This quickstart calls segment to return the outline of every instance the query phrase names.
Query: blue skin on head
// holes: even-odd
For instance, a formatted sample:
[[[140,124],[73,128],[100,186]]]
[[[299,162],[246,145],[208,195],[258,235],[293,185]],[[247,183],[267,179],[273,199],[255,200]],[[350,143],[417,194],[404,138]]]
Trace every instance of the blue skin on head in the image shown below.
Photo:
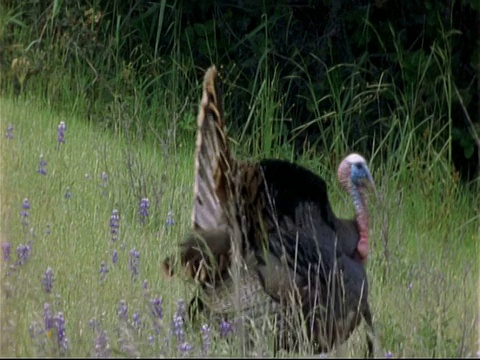
[[[371,183],[371,176],[367,166],[363,163],[359,162],[360,163],[355,163],[351,165],[351,180],[354,185],[359,186],[365,185],[367,183]]]

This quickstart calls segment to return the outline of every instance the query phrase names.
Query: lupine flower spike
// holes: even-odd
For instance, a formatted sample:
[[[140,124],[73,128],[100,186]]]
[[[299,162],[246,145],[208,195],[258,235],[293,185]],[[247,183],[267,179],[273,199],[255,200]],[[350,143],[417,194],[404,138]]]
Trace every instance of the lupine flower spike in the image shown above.
[[[160,297],[156,297],[158,298],[155,298],[150,301],[151,307],[151,313],[154,318],[160,320],[163,318],[163,299]]]
[[[139,205],[139,213],[140,221],[143,225],[144,224],[149,214],[149,208],[150,206],[148,198],[142,198]]]
[[[222,320],[220,324],[220,335],[221,337],[225,337],[232,333],[233,333],[233,329],[232,324],[227,321],[223,320]]]
[[[105,330],[99,332],[98,333],[94,340],[94,358],[109,358],[110,356],[110,347],[108,343],[108,338],[107,334]]]
[[[102,261],[100,267],[99,273],[100,275],[100,279],[103,280],[105,279],[107,274],[108,274],[109,270],[107,265],[106,265],[104,261]]]
[[[167,219],[166,222],[168,226],[173,226],[175,223],[173,216],[173,212],[174,211],[170,210],[167,215]]]
[[[10,261],[11,257],[11,246],[10,242],[4,242],[6,243],[2,243],[2,250],[3,260],[6,262]]]
[[[192,345],[187,342],[182,342],[184,343],[180,344],[179,349],[180,353],[184,356],[188,356],[188,354],[192,349],[193,348]]]
[[[128,316],[127,311],[128,313],[128,308],[125,300],[121,300],[119,305],[117,313],[119,317],[120,318],[126,321],[128,318]]]
[[[58,346],[59,346],[61,352],[63,353],[67,350],[68,346],[68,340],[66,336],[66,331],[65,320],[62,312],[59,312],[56,317],[55,315],[54,321],[57,337]]]
[[[114,250],[112,254],[112,263],[115,265],[118,261],[118,254],[117,250]]]
[[[110,226],[112,237],[112,241],[115,242],[118,240],[118,233],[120,222],[120,218],[118,210],[114,209],[110,218]]]
[[[30,206],[29,201],[26,197],[23,201],[22,207],[22,211],[20,213],[22,224],[27,225],[28,225],[28,221],[27,219],[29,216],[29,212]]]
[[[133,276],[134,280],[137,278],[138,274],[138,266],[140,254],[140,252],[135,250],[136,249],[133,249],[130,251],[129,268],[132,273],[132,278]]]
[[[98,326],[98,323],[96,319],[94,318],[93,318],[88,321],[88,326],[92,331],[96,331]]]
[[[43,154],[39,156],[41,157],[40,158],[38,166],[37,173],[41,174],[42,175],[47,175],[47,171],[45,167],[46,167],[47,163],[44,158]]]
[[[203,324],[201,328],[202,338],[202,348],[203,354],[204,356],[208,355],[211,345],[211,329],[208,324]]]
[[[70,199],[72,197],[72,193],[69,186],[68,188],[67,186],[64,196],[65,199]]]
[[[13,139],[13,132],[14,128],[12,124],[9,124],[8,128],[7,126],[7,131],[5,137],[8,139]]]
[[[49,266],[46,271],[42,280],[42,284],[46,292],[49,293],[52,291],[54,279],[54,275],[53,271]]]
[[[173,332],[179,343],[183,343],[185,339],[185,333],[183,327],[183,316],[185,312],[185,303],[183,300],[179,300],[177,306],[177,310],[174,315],[173,318],[172,329],[173,327]]]
[[[28,259],[30,255],[31,251],[31,249],[29,245],[25,245],[21,244],[16,248],[18,258],[17,263],[17,265],[23,265]]]
[[[140,314],[136,312],[132,315],[133,324],[132,322],[132,324],[134,328],[139,329],[141,325],[140,318]]]
[[[153,321],[153,328],[156,334],[159,335],[161,331],[161,322],[163,318],[163,300],[160,296],[151,300],[150,301],[150,310]]]
[[[106,197],[107,195],[107,190],[106,192],[108,177],[106,172],[102,172],[101,177],[101,182],[99,186],[101,189],[102,187],[102,195]]]
[[[65,143],[65,136],[66,126],[64,121],[61,121],[58,127],[57,138],[58,143]]]
[[[52,312],[49,303],[45,303],[44,306],[43,317],[45,326],[45,330],[47,333],[48,336],[50,332],[53,331],[54,325],[54,320]]]
[[[173,318],[173,332],[179,344],[178,349],[183,356],[187,356],[192,349],[192,345],[185,341],[185,332],[183,328],[184,323],[183,320],[184,314],[185,316],[186,308],[185,301],[179,299],[177,306],[177,310]]]

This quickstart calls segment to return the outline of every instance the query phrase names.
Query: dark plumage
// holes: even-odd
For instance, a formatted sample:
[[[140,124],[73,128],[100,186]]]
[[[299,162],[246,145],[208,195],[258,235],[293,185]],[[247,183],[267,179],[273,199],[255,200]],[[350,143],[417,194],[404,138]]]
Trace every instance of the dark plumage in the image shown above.
[[[364,317],[369,328],[367,339],[369,355],[373,355],[373,324],[368,302],[368,284],[364,266],[368,251],[368,219],[363,192],[365,185],[374,184],[365,161],[360,155],[351,154],[341,162],[338,172],[339,182],[351,194],[357,217],[352,220],[337,219],[331,208],[325,182],[311,171],[286,161],[266,159],[257,163],[241,162],[231,156],[226,134],[221,101],[216,86],[216,70],[213,66],[206,72],[198,118],[197,146],[195,160],[194,206],[192,216],[192,229],[187,239],[180,246],[179,260],[189,275],[200,284],[202,292],[191,302],[199,305],[198,309],[222,317],[232,317],[238,312],[257,321],[263,315],[273,316],[279,324],[277,347],[291,348],[295,346],[298,325],[291,321],[292,310],[299,311],[305,320],[301,326],[306,326],[308,336],[316,352],[329,351],[332,347],[345,341]],[[175,269],[168,257],[163,263],[166,273],[173,275]]]
[[[358,232],[355,221],[350,219],[338,219],[333,212],[328,199],[327,186],[323,179],[311,171],[301,166],[285,161],[279,160],[265,159],[260,162],[266,178],[269,187],[277,191],[277,212],[286,216],[291,216],[299,205],[304,202],[312,202],[318,204],[322,215],[320,219],[335,231],[339,239],[339,247],[342,252],[350,257],[360,259],[357,249],[358,237]]]

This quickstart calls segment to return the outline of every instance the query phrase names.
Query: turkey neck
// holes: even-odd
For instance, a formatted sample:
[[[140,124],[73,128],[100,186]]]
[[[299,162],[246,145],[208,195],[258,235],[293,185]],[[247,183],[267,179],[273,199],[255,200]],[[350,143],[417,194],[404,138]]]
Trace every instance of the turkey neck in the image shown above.
[[[353,202],[356,216],[355,217],[357,227],[359,235],[359,239],[357,247],[358,252],[360,255],[362,263],[366,262],[368,255],[368,239],[369,235],[368,220],[368,213],[365,200],[362,189],[355,185],[351,186],[351,195]]]

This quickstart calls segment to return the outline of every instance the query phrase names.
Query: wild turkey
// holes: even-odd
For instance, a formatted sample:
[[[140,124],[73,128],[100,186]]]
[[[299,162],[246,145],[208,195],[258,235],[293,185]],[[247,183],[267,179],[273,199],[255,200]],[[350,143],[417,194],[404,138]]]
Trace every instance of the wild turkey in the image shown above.
[[[202,286],[199,295],[192,300],[191,305],[195,303],[203,310],[220,317],[233,317],[236,309],[246,318],[258,320],[263,314],[270,314],[280,325],[277,346],[289,349],[297,346],[284,339],[295,339],[299,325],[292,321],[291,309],[299,309],[310,340],[316,352],[324,352],[345,341],[364,318],[368,327],[367,332],[368,355],[373,356],[373,323],[368,301],[368,285],[364,265],[368,252],[368,216],[363,192],[366,185],[375,186],[365,161],[359,154],[351,154],[342,161],[338,169],[340,184],[351,194],[357,216],[354,220],[337,219],[330,206],[325,182],[317,175],[302,167],[286,161],[266,159],[256,163],[239,161],[230,154],[225,128],[222,105],[216,82],[217,71],[214,66],[206,71],[203,86],[203,95],[199,109],[195,164],[194,201],[192,217],[192,229],[187,240],[180,244],[179,261],[188,274]],[[175,271],[170,257],[163,261],[164,270],[171,276]]]

